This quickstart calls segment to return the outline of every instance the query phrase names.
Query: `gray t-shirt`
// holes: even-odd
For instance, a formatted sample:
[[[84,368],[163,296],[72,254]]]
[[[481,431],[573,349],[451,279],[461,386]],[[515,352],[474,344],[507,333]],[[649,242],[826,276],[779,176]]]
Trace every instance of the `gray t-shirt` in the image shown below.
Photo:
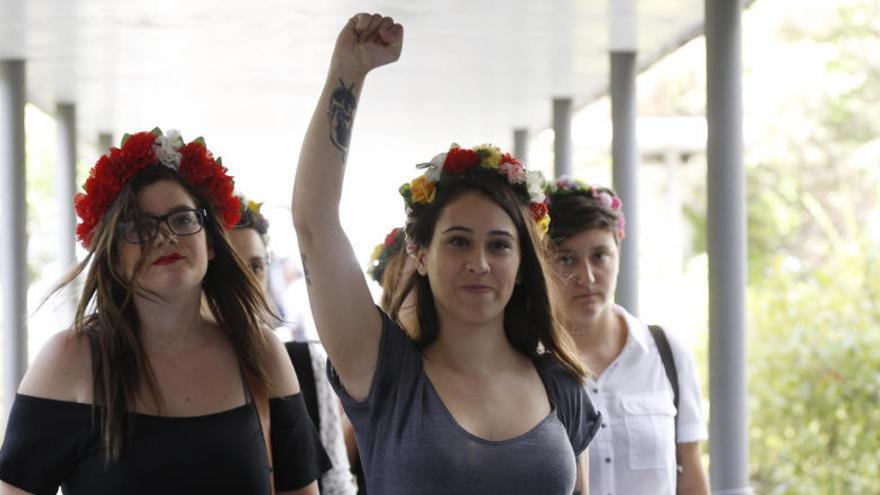
[[[354,427],[369,493],[384,495],[439,494],[486,494],[490,493],[560,495],[571,495],[576,479],[576,457],[584,451],[600,425],[600,415],[577,380],[550,356],[535,358],[534,364],[544,384],[554,410],[531,430],[517,437],[502,441],[490,441],[474,436],[461,427],[446,408],[424,371],[422,358],[414,344],[403,331],[382,312],[383,327],[376,370],[369,394],[363,402],[354,401],[346,392],[328,361],[328,375]]]

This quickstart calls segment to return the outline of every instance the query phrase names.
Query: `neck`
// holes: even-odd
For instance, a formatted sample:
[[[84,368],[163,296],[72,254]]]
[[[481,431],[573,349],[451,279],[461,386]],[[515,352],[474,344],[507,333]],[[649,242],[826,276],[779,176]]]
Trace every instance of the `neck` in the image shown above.
[[[139,321],[139,337],[145,351],[149,354],[175,354],[182,349],[186,349],[203,341],[208,327],[204,318],[201,313],[201,290],[195,290],[191,294],[177,295],[167,300],[157,300],[140,296],[135,296],[134,302]]]
[[[510,344],[504,332],[502,314],[496,321],[474,324],[448,318],[440,318],[439,325],[440,329],[438,338],[423,351],[424,358],[431,364],[438,365],[461,374],[482,375],[492,373],[501,368],[509,367],[511,363],[522,359],[522,355]]]
[[[624,321],[615,314],[614,310],[610,306],[591,319],[577,322],[569,322],[570,333],[578,348],[580,354],[606,353],[610,350],[622,348],[621,341],[625,341],[626,334]]]

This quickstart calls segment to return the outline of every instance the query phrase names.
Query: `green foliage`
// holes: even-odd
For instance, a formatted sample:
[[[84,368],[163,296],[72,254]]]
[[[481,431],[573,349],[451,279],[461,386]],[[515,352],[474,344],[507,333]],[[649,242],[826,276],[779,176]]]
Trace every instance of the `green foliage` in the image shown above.
[[[769,117],[763,121],[749,121],[762,132],[752,133],[746,151],[748,223],[748,349],[751,482],[757,494],[880,494],[880,231],[880,202],[880,0],[842,0],[827,3],[811,0],[797,6],[818,15],[786,14],[773,39],[775,57],[767,62],[758,54],[744,53],[745,111]],[[705,251],[705,189],[695,190],[684,213],[696,233],[692,248],[697,253]],[[782,77],[794,71],[804,84],[788,85],[783,93],[775,93],[767,73]],[[744,32],[751,33],[750,15],[775,14],[773,2],[757,2],[744,19]],[[762,113],[754,101],[764,101],[773,111]],[[788,57],[798,62],[780,65],[780,60]],[[769,91],[774,98],[761,100]]]
[[[880,447],[880,318],[880,246],[854,245],[845,253],[829,256],[826,264],[810,273],[799,272],[791,267],[791,261],[778,256],[760,284],[749,289],[750,329],[749,355],[750,430],[752,481],[759,494],[781,494],[880,493],[880,470],[877,465]]]

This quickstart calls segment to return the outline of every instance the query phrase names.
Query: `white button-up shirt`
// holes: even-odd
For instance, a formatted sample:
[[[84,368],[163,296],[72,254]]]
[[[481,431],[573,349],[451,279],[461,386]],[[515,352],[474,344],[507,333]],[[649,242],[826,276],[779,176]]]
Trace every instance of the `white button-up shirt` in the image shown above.
[[[647,326],[619,306],[615,306],[613,311],[624,317],[628,331],[627,340],[620,354],[596,380],[589,378],[585,386],[594,405],[603,415],[604,422],[589,447],[589,482],[591,495],[663,495],[676,493],[676,444],[705,440],[709,436],[702,416],[700,391],[692,353],[670,332],[666,332],[675,362],[679,380],[679,402],[677,439],[675,435],[673,393],[655,343]]]

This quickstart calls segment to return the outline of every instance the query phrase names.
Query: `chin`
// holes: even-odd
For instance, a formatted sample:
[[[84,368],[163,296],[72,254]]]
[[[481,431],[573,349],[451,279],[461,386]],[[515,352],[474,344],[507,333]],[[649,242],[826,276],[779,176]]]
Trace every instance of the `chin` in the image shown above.
[[[167,276],[165,277],[151,277],[151,279],[142,281],[142,286],[149,291],[162,295],[170,295],[189,292],[193,290],[201,288],[201,280],[194,280],[190,277],[180,276]]]
[[[607,306],[593,303],[582,305],[578,305],[570,310],[569,314],[576,320],[579,321],[591,322],[601,315],[607,308]]]

